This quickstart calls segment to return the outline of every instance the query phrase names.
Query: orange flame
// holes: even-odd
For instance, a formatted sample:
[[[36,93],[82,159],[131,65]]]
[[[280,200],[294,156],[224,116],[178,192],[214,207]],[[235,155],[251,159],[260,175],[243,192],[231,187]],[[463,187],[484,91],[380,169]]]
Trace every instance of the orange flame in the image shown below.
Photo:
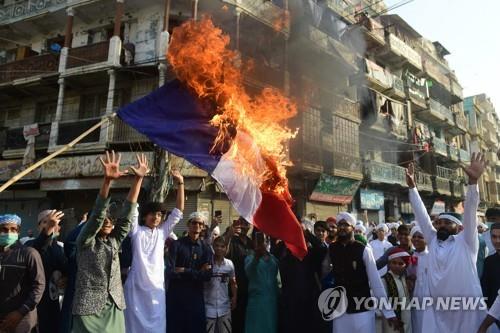
[[[189,21],[174,29],[168,55],[168,59],[178,79],[188,85],[201,98],[207,98],[215,103],[217,110],[211,122],[214,126],[220,127],[214,148],[232,139],[233,132],[245,133],[252,138],[262,157],[265,168],[255,167],[256,153],[253,145],[243,144],[237,140],[233,140],[230,153],[238,168],[246,175],[252,175],[262,190],[279,193],[289,200],[288,183],[286,176],[286,167],[290,162],[287,157],[287,143],[297,134],[282,124],[287,120],[296,115],[296,106],[278,90],[273,88],[264,88],[258,96],[250,98],[244,88],[240,53],[228,49],[230,38],[214,25],[209,18],[205,17],[199,21]]]

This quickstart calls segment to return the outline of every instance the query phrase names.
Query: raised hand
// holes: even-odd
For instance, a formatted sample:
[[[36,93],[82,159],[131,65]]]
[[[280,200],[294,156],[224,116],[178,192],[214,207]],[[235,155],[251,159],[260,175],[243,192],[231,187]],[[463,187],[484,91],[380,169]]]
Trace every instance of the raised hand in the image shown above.
[[[184,179],[182,175],[178,169],[172,169],[170,172],[171,176],[178,182],[176,183],[183,183],[184,181]]]
[[[409,188],[414,188],[416,187],[415,178],[414,164],[412,163],[410,163],[408,167],[405,169],[406,175],[406,181]]]
[[[143,177],[150,171],[147,158],[144,154],[138,154],[136,155],[137,161],[137,166],[135,167],[132,166],[131,169],[134,173],[137,176],[142,178]]]
[[[111,151],[111,155],[107,150],[106,153],[106,157],[104,161],[101,157],[99,158],[103,167],[104,177],[108,180],[112,180],[117,179],[126,174],[127,174],[127,171],[120,171],[119,167],[120,167],[121,154],[118,154],[118,156],[116,156],[114,151]]]
[[[472,153],[471,161],[469,166],[463,168],[469,179],[469,184],[472,185],[477,184],[478,180],[484,172],[489,162],[485,159],[485,155],[484,155],[480,153]]]
[[[61,211],[53,210],[46,216],[45,216],[41,222],[41,226],[44,231],[47,235],[49,235],[55,232],[57,227],[64,216],[64,213]]]

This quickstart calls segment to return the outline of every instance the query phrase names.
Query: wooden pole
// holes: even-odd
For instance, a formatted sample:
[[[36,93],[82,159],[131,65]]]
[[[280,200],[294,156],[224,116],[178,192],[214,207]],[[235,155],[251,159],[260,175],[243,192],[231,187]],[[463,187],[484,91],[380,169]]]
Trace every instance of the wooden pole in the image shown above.
[[[71,148],[85,137],[100,127],[101,125],[110,120],[110,117],[106,117],[83,133],[72,141],[51,154],[40,160],[28,168],[19,173],[13,177],[8,181],[0,187],[0,193],[16,182],[23,177],[36,169],[50,160],[59,155],[65,151]]]

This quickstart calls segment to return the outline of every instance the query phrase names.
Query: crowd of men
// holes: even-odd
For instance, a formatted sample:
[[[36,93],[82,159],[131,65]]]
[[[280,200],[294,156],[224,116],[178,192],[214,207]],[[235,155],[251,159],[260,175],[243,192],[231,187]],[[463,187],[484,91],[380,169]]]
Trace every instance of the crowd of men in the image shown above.
[[[167,214],[163,204],[151,202],[139,207],[137,203],[143,179],[150,169],[144,155],[137,155],[137,165],[131,168],[133,180],[122,211],[118,214],[110,209],[110,190],[112,182],[128,173],[120,168],[120,155],[110,152],[101,160],[104,177],[98,196],[90,212],[62,243],[58,239],[63,212],[55,210],[42,211],[38,217],[39,236],[19,239],[21,219],[15,214],[0,215],[0,332],[37,332],[44,333],[91,332],[132,333],[155,332],[229,333],[326,332],[422,333],[435,332],[500,332],[500,208],[491,208],[486,213],[487,224],[478,224],[476,215],[479,202],[477,182],[487,164],[481,154],[473,154],[470,166],[465,169],[469,182],[463,214],[449,212],[430,217],[416,189],[412,165],[407,170],[410,201],[416,219],[411,223],[373,224],[356,220],[353,214],[343,212],[324,221],[302,221],[308,252],[303,261],[294,257],[282,241],[268,237],[240,217],[221,235],[222,215],[218,211],[210,222],[198,211],[187,217],[187,234],[179,238],[172,231],[183,218],[184,202],[184,179],[178,171],[171,172],[177,186],[176,208]],[[460,303],[456,309],[441,309],[434,303],[424,308],[406,306],[414,299],[457,297],[482,299],[484,295],[487,307],[468,308]],[[318,301],[333,290],[340,290],[343,301],[322,303]],[[387,308],[375,307],[377,299],[398,300]]]

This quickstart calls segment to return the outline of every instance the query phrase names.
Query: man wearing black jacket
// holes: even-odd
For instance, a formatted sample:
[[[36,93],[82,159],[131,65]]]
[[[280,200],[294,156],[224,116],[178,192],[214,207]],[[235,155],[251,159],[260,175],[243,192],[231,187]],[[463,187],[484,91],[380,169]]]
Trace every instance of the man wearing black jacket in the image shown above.
[[[67,260],[64,253],[63,247],[59,245],[56,239],[60,228],[59,223],[64,215],[61,211],[51,210],[45,210],[40,213],[38,217],[39,228],[40,232],[38,237],[25,243],[25,245],[36,249],[41,256],[45,273],[46,287],[41,301],[37,308],[38,317],[39,333],[55,333],[59,332],[59,327],[61,319],[59,301],[57,294],[51,298],[49,291],[50,282],[55,271],[59,271],[62,275],[66,276],[67,272]],[[59,281],[52,281],[56,283]]]
[[[37,313],[35,309],[41,298],[45,287],[45,280],[43,266],[40,256],[36,250],[22,245],[18,240],[20,228],[21,220],[18,215],[0,215],[0,331],[14,332],[19,333],[28,333],[37,325]]]

